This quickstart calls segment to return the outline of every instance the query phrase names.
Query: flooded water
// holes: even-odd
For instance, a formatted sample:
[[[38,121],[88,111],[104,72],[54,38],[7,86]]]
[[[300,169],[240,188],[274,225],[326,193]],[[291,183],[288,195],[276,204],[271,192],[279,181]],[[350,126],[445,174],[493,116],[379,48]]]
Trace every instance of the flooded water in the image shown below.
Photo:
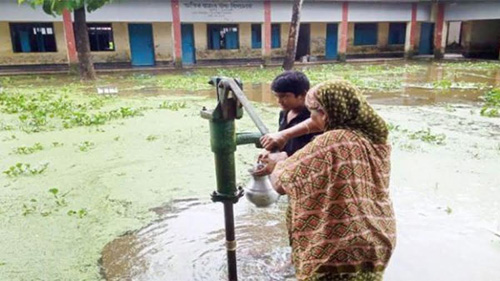
[[[451,280],[458,281],[480,280],[491,281],[500,279],[500,178],[497,173],[500,168],[500,122],[495,119],[487,119],[478,116],[480,97],[484,92],[484,87],[500,86],[500,71],[447,71],[438,65],[431,64],[421,72],[405,74],[398,78],[380,77],[374,75],[374,79],[399,80],[402,86],[396,89],[364,89],[368,99],[389,122],[403,126],[404,130],[391,132],[394,148],[391,186],[398,224],[398,245],[386,274],[386,280],[425,281]],[[103,276],[108,280],[227,280],[222,205],[208,202],[208,194],[154,209],[160,219],[141,230],[123,235],[103,248],[101,263]],[[278,204],[266,209],[257,209],[244,199],[235,205],[238,268],[240,280],[295,280],[290,260],[290,253],[284,221],[286,198],[282,198]],[[446,136],[446,146],[410,141],[406,130],[415,131],[428,127]],[[245,85],[244,90],[250,100],[261,103],[276,105],[276,101],[269,88],[269,83]],[[429,83],[447,78],[454,83],[442,89],[433,88]],[[197,92],[194,94],[214,97],[214,90]]]
[[[254,103],[256,110],[271,130],[277,129],[278,106],[268,85],[279,69],[242,68],[202,70],[168,73],[102,74],[96,84],[80,83],[75,77],[55,76],[0,78],[0,92],[38,96],[43,91],[58,105],[69,101],[60,97],[66,95],[89,109],[75,107],[76,113],[116,112],[122,109],[141,109],[140,115],[108,121],[104,124],[63,128],[61,119],[46,117],[48,124],[39,132],[26,132],[22,119],[24,112],[8,113],[6,105],[0,105],[0,172],[19,163],[31,164],[50,163],[42,175],[0,176],[0,280],[137,280],[198,281],[227,280],[223,211],[221,203],[211,203],[209,194],[215,189],[215,176],[207,121],[199,118],[199,109],[215,105],[215,92],[206,82],[213,75],[242,76],[245,92]],[[392,160],[391,193],[397,217],[398,243],[386,273],[386,281],[500,280],[500,118],[481,117],[481,98],[491,87],[500,87],[500,63],[467,62],[445,63],[396,61],[384,63],[361,63],[303,67],[313,84],[327,79],[344,78],[359,86],[377,110],[391,125]],[[235,207],[238,269],[240,280],[295,280],[284,222],[286,198],[282,197],[279,204],[265,209],[257,209],[243,198]],[[236,153],[237,178],[244,185],[248,176],[246,172],[259,150],[252,146],[240,146]],[[99,88],[117,89],[116,98],[105,99],[103,108],[91,109]],[[246,113],[236,124],[238,131],[256,130]],[[52,103],[33,103],[49,111]],[[37,143],[44,148],[39,151],[27,151]],[[58,199],[48,190],[59,189]],[[14,153],[21,147],[26,154]],[[169,102],[180,107],[168,108]]]
[[[161,220],[133,234],[120,237],[103,250],[102,262],[108,280],[222,280],[227,279],[226,270],[225,250],[220,246],[225,237],[221,212],[222,205],[195,199],[176,203],[172,207],[155,209],[163,216]],[[242,280],[283,280],[287,277],[293,277],[293,269],[289,261],[290,252],[282,218],[286,204],[284,197],[283,202],[270,208],[264,209],[256,209],[244,199],[239,203],[235,205],[235,228],[238,235],[238,251],[239,275]]]
[[[451,68],[446,65],[435,63],[416,63],[386,62],[384,63],[362,64],[355,64],[353,68],[325,73],[321,70],[319,76],[323,76],[329,79],[346,79],[350,80],[362,88],[366,96],[375,104],[415,106],[444,103],[472,103],[477,102],[479,97],[483,94],[485,89],[500,84],[500,69],[483,69]],[[243,81],[245,93],[249,99],[256,102],[277,105],[277,102],[270,88],[270,83],[250,83]],[[215,90],[190,91],[166,90],[161,87],[153,85],[139,87],[140,95],[189,95],[193,94],[211,97],[215,98]],[[391,73],[383,70],[379,72],[366,70],[366,65],[389,69],[393,67],[408,67],[410,71],[398,73]],[[138,89],[124,84],[120,95],[136,95]],[[308,67],[302,69],[307,73]],[[324,80],[315,81],[311,79],[313,83]]]
[[[190,200],[185,202],[179,202],[170,208],[156,211],[166,212],[160,220],[137,232],[122,236],[106,246],[101,260],[106,280],[227,280],[227,270],[224,243],[224,232],[221,205],[199,200]],[[486,228],[484,223],[469,215],[450,217],[430,200],[424,199],[409,206],[396,206],[400,211],[398,215],[398,226],[399,234],[397,250],[386,273],[386,280],[455,280],[459,281],[480,280],[496,280],[500,274],[500,240]],[[284,221],[284,210],[287,202],[283,197],[279,204],[267,209],[257,209],[245,200],[235,205],[235,211],[237,242],[238,275],[240,280],[268,280],[273,281],[294,279]],[[419,198],[417,194],[405,194],[409,198]]]

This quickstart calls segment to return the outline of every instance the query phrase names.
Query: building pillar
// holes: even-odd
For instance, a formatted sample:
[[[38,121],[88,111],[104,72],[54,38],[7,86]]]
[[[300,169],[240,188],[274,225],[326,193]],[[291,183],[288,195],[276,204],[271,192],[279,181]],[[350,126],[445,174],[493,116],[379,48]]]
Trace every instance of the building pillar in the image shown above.
[[[71,15],[71,13],[66,9],[64,9],[62,14],[63,18],[63,24],[67,50],[67,55],[68,59],[69,69],[71,73],[78,73],[78,62],[79,64],[78,56],[76,48],[76,43]]]
[[[434,4],[435,14],[435,20],[434,43],[434,59],[440,59],[444,58],[445,50],[446,42],[445,44],[446,38],[446,28],[444,20],[445,7],[444,3],[438,3]]]
[[[346,57],[348,40],[348,2],[343,2],[342,5],[342,21],[340,25],[340,29],[339,30],[340,36],[337,36],[341,39],[339,41],[338,54],[338,60],[341,61],[346,61]]]
[[[174,61],[174,65],[179,68],[182,67],[182,50],[181,43],[182,45],[181,32],[180,9],[179,4],[179,0],[171,0],[172,17],[173,21],[172,26],[173,31]]]
[[[406,37],[405,44],[405,58],[411,58],[413,57],[415,53],[417,25],[417,3],[413,3],[412,6],[411,17],[411,21],[407,23]]]
[[[264,39],[263,58],[264,64],[269,64],[271,59],[271,38],[272,34],[271,29],[271,1],[269,0],[264,0],[264,27],[263,25],[264,30],[263,35],[264,33]]]

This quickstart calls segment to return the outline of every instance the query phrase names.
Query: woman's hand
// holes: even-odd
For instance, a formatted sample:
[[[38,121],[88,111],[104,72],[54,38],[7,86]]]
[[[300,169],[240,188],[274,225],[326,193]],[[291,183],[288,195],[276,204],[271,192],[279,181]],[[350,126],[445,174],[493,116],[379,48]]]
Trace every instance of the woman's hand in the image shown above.
[[[277,163],[277,162],[285,160],[288,156],[287,156],[286,152],[272,153],[265,153],[265,152],[260,155],[259,156],[259,163],[260,161],[263,165],[264,164],[262,168],[258,169],[253,172],[253,175],[258,176],[263,176],[268,175],[272,173]]]
[[[260,163],[264,160],[263,159],[269,158],[269,154],[271,154],[271,152],[267,150],[263,150],[258,156],[257,162]]]
[[[278,132],[276,133],[270,133],[265,135],[260,138],[260,141],[262,145],[266,150],[270,151],[275,148],[278,149],[282,149],[285,145],[288,140],[287,136],[282,132]]]

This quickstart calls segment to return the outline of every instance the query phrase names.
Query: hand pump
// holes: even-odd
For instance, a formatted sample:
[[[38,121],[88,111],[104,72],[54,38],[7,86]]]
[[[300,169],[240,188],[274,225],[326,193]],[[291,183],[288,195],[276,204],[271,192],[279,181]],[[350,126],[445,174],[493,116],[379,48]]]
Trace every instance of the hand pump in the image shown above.
[[[213,202],[222,202],[224,207],[224,211],[226,238],[226,244],[228,267],[228,281],[237,281],[236,244],[234,224],[233,204],[237,203],[239,199],[243,196],[243,189],[240,187],[236,188],[235,165],[235,159],[234,154],[237,145],[244,144],[252,144],[260,145],[259,139],[263,134],[267,134],[268,130],[255,111],[242,90],[242,84],[240,80],[223,77],[213,77],[209,83],[216,87],[217,95],[217,105],[214,110],[210,110],[203,108],[201,112],[202,117],[209,120],[210,130],[211,148],[215,156],[215,166],[216,172],[217,190],[212,193],[211,197]],[[236,134],[235,125],[235,119],[240,119],[243,115],[243,107],[259,129],[259,133],[246,133]]]

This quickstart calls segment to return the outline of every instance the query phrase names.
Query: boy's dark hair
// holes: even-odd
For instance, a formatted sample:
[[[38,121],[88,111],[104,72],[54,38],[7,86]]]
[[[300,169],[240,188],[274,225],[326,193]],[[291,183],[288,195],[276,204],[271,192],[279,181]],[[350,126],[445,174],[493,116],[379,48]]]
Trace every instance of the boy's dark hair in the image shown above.
[[[289,92],[293,93],[296,97],[300,95],[305,95],[310,88],[310,84],[309,80],[305,74],[301,72],[297,71],[285,71],[277,76],[273,81],[271,85],[271,89],[276,93],[284,93]]]

